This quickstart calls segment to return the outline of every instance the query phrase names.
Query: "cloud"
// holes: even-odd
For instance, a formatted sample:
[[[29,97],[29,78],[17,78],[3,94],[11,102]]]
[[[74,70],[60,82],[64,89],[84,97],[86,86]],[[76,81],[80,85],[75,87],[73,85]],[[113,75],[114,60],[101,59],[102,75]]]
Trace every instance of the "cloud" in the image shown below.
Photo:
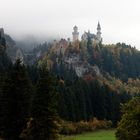
[[[0,26],[4,27],[6,32],[10,34],[15,38],[20,38],[28,34],[39,36],[54,37],[54,38],[59,37],[71,37],[72,27],[76,24],[79,28],[80,35],[85,30],[89,29],[93,32],[96,32],[96,28],[98,20],[101,22],[102,30],[102,34],[104,39],[104,43],[115,43],[120,41],[125,42],[134,46],[140,49],[140,40],[139,38],[140,34],[139,30],[140,26],[140,7],[139,9],[140,1],[138,0],[81,0],[38,0],[0,0],[1,7],[0,10]]]

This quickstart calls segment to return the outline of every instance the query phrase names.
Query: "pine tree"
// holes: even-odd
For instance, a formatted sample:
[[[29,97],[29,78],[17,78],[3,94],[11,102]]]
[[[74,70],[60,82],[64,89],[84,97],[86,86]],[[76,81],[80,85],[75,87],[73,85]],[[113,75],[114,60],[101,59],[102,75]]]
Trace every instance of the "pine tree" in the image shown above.
[[[4,101],[2,97],[3,97],[3,89],[5,77],[5,75],[1,74],[0,75],[0,136],[3,137],[3,133],[4,123],[3,123],[5,119],[5,112],[4,114],[5,106]]]
[[[21,64],[20,60],[17,60],[11,73],[7,77],[3,88],[2,101],[1,103],[3,104],[4,108],[3,108],[1,113],[3,114],[3,128],[4,136],[12,140],[16,140],[20,139],[20,133],[21,133],[23,128],[26,123],[26,119],[29,117],[30,109],[32,87],[30,82],[26,73],[25,66]]]
[[[93,48],[92,41],[90,37],[88,37],[87,45],[88,57],[88,61],[92,66],[94,64],[93,53]]]
[[[36,93],[34,97],[33,104],[33,108],[32,115],[33,119],[31,131],[30,135],[32,135],[33,140],[37,139],[38,140],[54,140],[58,139],[58,135],[59,127],[58,123],[57,106],[57,94],[55,90],[53,81],[52,77],[49,72],[45,69],[44,68],[40,70],[40,78],[38,84],[37,83]]]

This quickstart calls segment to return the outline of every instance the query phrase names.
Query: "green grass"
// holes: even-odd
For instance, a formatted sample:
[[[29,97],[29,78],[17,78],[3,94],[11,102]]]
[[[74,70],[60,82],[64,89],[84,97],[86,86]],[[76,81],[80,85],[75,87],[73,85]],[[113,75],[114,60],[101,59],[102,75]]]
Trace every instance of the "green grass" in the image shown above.
[[[116,140],[115,135],[115,130],[103,130],[94,132],[91,133],[87,133],[79,135],[71,136],[66,136],[60,139],[61,140]]]

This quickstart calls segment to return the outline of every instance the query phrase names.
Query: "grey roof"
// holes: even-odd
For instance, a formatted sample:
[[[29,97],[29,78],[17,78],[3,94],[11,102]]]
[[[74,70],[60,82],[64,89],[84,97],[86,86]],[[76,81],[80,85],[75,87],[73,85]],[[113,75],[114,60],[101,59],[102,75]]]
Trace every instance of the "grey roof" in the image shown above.
[[[86,32],[88,38],[96,38],[96,35],[89,32]]]

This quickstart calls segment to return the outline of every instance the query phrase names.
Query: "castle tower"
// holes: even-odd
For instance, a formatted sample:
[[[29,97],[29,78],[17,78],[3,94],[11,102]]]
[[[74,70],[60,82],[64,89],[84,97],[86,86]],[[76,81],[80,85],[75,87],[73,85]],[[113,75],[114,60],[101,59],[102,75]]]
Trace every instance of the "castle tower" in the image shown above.
[[[78,27],[76,26],[73,27],[74,32],[72,33],[73,37],[73,42],[74,42],[79,39],[79,36]]]
[[[102,41],[101,34],[101,27],[99,22],[98,21],[97,30],[97,35],[96,33],[97,39],[98,41]]]

